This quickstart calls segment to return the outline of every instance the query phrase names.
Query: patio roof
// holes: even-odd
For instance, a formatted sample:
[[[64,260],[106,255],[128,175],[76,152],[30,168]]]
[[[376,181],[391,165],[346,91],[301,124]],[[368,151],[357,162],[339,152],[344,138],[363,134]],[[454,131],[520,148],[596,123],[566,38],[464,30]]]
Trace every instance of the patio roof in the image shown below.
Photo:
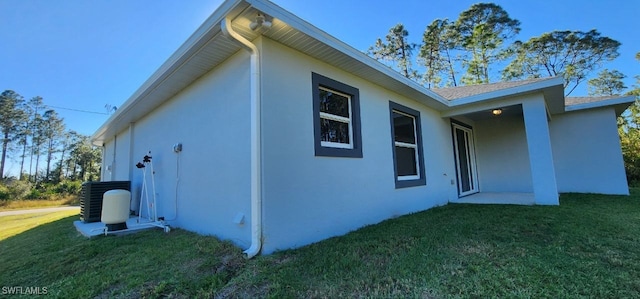
[[[615,107],[616,114],[619,115],[628,108],[631,103],[635,102],[635,96],[622,96],[614,95],[612,96],[605,96],[583,97],[565,97],[566,111],[573,111],[611,106]]]
[[[433,89],[431,90],[450,101],[469,97],[501,90],[517,87],[529,84],[548,80],[553,78],[535,78],[518,81],[502,82],[487,84],[472,85],[452,87]]]

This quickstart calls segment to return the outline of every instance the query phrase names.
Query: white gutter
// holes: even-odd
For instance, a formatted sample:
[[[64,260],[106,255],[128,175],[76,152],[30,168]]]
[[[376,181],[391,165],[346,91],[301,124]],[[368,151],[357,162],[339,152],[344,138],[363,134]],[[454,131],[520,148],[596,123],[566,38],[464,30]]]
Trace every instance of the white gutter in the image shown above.
[[[258,48],[252,43],[234,31],[232,27],[230,18],[227,16],[221,23],[221,30],[227,36],[239,42],[251,55],[251,63],[250,67],[251,71],[251,99],[250,103],[251,133],[251,210],[251,230],[252,238],[251,245],[248,249],[244,251],[248,258],[252,258],[260,252],[262,244],[262,219],[261,168],[261,111],[260,74],[260,54]]]

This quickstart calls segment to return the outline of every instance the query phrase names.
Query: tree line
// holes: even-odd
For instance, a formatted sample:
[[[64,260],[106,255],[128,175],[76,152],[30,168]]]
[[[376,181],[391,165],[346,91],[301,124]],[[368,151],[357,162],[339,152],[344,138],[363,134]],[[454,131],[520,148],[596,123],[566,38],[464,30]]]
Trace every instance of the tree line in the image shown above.
[[[585,31],[575,30],[557,30],[532,37],[525,41],[517,40],[521,23],[512,17],[499,5],[492,3],[478,3],[461,12],[456,20],[437,19],[427,25],[422,35],[422,44],[417,44],[409,41],[409,33],[401,23],[391,27],[385,38],[378,38],[368,50],[367,54],[415,81],[430,89],[546,77],[560,77],[564,79],[565,95],[569,96],[581,84],[586,82],[589,96],[633,95],[640,99],[640,76],[636,76],[636,83],[629,88],[623,83],[626,75],[617,70],[604,69],[603,65],[619,57],[620,42],[605,36],[596,30]],[[633,185],[640,185],[640,105],[637,101],[617,121],[628,180]],[[634,56],[640,63],[640,51]]]
[[[409,33],[401,23],[392,27],[384,38],[378,38],[368,50],[368,54],[400,72],[404,75],[430,88],[448,87],[552,76],[563,76],[567,95],[574,91],[579,84],[585,81],[590,73],[600,68],[602,64],[618,57],[620,42],[601,35],[597,30],[584,31],[558,30],[542,34],[525,41],[515,40],[521,29],[519,20],[510,17],[501,6],[491,3],[478,3],[463,11],[456,20],[436,19],[428,25],[423,33],[421,44],[412,43],[409,39]],[[419,72],[414,66],[421,67],[425,71]]]
[[[25,181],[36,187],[48,183],[55,184],[69,180],[75,180],[84,181],[99,178],[99,171],[101,154],[100,150],[91,144],[89,137],[66,128],[64,121],[56,111],[45,105],[42,97],[37,96],[25,101],[23,96],[12,90],[6,90],[0,94],[0,137],[2,149],[0,155],[0,174],[3,181],[11,180]],[[18,177],[9,178],[6,172],[9,157],[19,165]]]

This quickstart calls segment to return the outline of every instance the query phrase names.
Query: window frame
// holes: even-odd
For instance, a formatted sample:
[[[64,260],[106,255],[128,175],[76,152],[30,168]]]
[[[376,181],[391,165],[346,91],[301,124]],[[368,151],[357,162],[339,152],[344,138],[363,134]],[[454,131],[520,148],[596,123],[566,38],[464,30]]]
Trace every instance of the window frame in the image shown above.
[[[422,136],[420,112],[410,108],[391,101],[389,103],[389,110],[391,134],[391,142],[393,157],[394,180],[396,189],[410,187],[426,185],[426,174],[424,166],[424,160]],[[398,165],[396,148],[397,146],[415,149],[416,171],[417,175],[398,176]],[[408,143],[395,140],[395,132],[394,113],[406,116],[412,118],[413,122],[415,144]]]
[[[318,74],[312,72],[313,113],[314,129],[314,138],[315,156],[362,158],[362,146],[360,126],[359,91],[357,88],[348,85]],[[349,112],[349,116],[348,120],[344,117],[320,111],[320,89],[326,90],[348,98]],[[321,124],[321,119],[326,119],[349,124],[349,144],[326,141],[322,141]]]

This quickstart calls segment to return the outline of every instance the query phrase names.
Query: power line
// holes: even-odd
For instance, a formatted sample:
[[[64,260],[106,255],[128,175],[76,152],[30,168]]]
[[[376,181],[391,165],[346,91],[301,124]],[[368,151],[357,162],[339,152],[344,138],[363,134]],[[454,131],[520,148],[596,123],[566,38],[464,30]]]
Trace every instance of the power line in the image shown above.
[[[59,109],[72,111],[86,113],[96,114],[107,115],[111,115],[108,113],[104,112],[100,112],[84,110],[70,108],[55,106],[50,105],[46,105],[47,107]]]

